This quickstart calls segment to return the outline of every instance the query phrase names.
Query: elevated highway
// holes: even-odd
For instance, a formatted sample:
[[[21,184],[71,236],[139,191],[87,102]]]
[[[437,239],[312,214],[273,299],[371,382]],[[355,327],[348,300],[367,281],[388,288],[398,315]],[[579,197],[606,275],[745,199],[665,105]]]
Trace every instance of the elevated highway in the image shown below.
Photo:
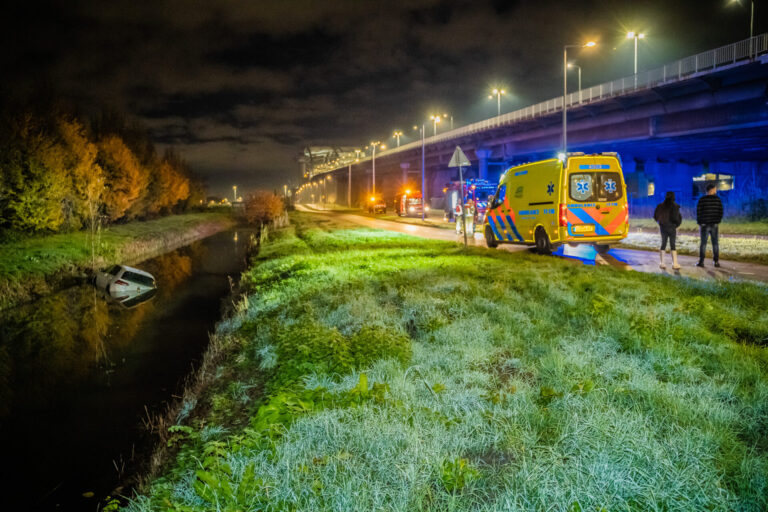
[[[757,199],[768,195],[768,33],[673,62],[662,67],[578,91],[506,114],[425,138],[423,145],[427,191],[434,207],[440,208],[444,184],[458,177],[447,165],[456,145],[460,145],[473,163],[467,175],[496,181],[505,168],[524,162],[555,157],[560,150],[562,133],[562,107],[565,99],[568,115],[568,150],[587,152],[616,151],[622,156],[633,210],[644,215],[669,190],[675,191],[685,209],[691,208],[706,182],[717,182],[729,214],[747,214]],[[310,185],[304,189],[303,194],[325,194],[330,202],[347,205],[349,194],[352,205],[362,204],[371,191],[373,159],[369,156],[358,161],[343,161],[308,170]],[[406,182],[421,187],[422,140],[376,153],[376,188],[389,202]],[[329,175],[333,179],[323,183],[325,192],[320,192],[318,183]]]

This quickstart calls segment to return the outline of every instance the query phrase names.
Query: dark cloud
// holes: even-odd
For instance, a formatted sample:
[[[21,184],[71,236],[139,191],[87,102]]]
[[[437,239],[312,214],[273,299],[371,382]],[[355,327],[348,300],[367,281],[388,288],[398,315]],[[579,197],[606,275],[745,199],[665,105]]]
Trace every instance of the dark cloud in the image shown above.
[[[631,48],[625,38],[626,30],[640,29],[649,35],[640,48],[641,69],[734,41],[747,35],[748,13],[744,6],[726,6],[725,0],[631,1],[606,0],[560,1],[464,1],[414,0],[409,2],[286,0],[152,0],[15,2],[0,22],[0,64],[4,72],[4,88],[11,96],[34,90],[40,83],[51,84],[63,96],[84,105],[116,107],[144,120],[158,145],[176,145],[219,194],[233,184],[278,187],[288,179],[299,179],[295,157],[305,144],[358,145],[421,122],[432,112],[450,112],[458,126],[495,114],[495,104],[487,99],[488,89],[501,84],[511,93],[504,100],[505,111],[554,97],[561,92],[562,45],[596,37],[601,45],[593,51],[568,54],[582,66],[585,87],[631,73]],[[757,32],[762,28],[758,11]]]

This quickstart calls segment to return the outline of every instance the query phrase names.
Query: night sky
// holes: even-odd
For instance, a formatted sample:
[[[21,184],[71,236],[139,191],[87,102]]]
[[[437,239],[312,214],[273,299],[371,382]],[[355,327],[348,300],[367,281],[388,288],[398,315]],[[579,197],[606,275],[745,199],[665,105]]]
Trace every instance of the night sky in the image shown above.
[[[3,77],[0,91],[6,101],[32,98],[43,85],[82,109],[115,108],[143,120],[160,149],[169,144],[177,147],[195,171],[207,180],[211,193],[225,194],[235,183],[244,191],[257,186],[275,188],[300,179],[296,157],[305,145],[362,145],[373,139],[391,140],[392,131],[399,128],[412,138],[412,126],[435,112],[453,114],[456,127],[496,115],[496,103],[487,96],[495,85],[510,92],[502,101],[502,113],[555,97],[562,92],[562,45],[595,39],[599,47],[568,54],[582,66],[584,87],[632,74],[633,45],[625,36],[628,29],[647,33],[639,48],[640,71],[749,36],[749,2],[728,6],[728,0],[565,1],[460,1],[416,0],[408,2],[283,0],[279,1],[185,0],[72,0],[57,2],[16,2],[3,13],[0,23],[0,67]],[[765,2],[757,2],[755,34],[764,29]],[[574,72],[568,82],[577,86]]]

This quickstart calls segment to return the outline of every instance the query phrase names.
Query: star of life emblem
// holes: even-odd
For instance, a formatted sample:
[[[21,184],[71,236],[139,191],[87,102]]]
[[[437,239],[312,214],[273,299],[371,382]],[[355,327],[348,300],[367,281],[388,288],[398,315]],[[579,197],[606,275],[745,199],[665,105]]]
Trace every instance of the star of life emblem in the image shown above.
[[[616,192],[616,183],[613,179],[609,179],[605,181],[604,186],[606,192],[610,194],[612,194]]]

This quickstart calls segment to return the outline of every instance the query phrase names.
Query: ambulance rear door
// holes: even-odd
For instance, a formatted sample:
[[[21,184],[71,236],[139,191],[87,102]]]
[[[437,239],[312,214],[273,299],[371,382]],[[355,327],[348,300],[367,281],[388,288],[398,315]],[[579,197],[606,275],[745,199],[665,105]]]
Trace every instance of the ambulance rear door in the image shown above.
[[[617,158],[610,156],[581,156],[568,159],[568,175],[566,185],[567,202],[568,236],[574,239],[597,240],[606,237],[624,236],[627,215],[625,190],[621,167]]]

